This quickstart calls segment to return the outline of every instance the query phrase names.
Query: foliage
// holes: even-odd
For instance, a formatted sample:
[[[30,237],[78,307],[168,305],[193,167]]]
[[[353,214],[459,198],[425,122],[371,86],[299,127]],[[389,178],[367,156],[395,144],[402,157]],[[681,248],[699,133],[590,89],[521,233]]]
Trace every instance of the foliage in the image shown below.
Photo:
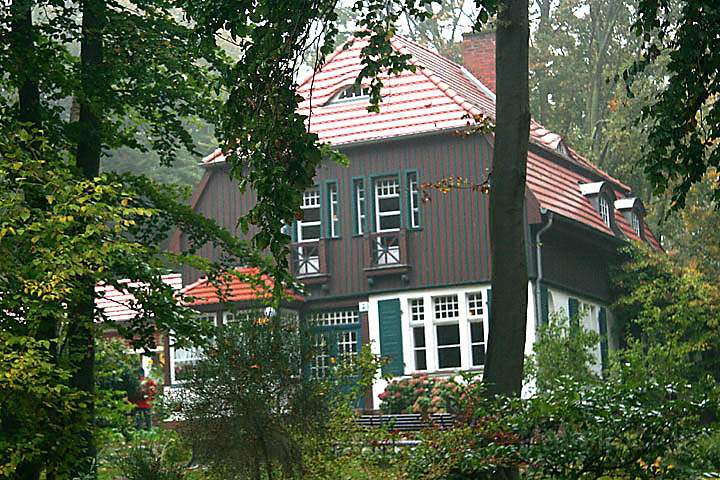
[[[720,344],[718,325],[720,318],[720,290],[715,283],[709,282],[696,269],[676,267],[667,256],[642,247],[627,247],[626,260],[613,274],[617,300],[613,307],[616,319],[624,335],[633,337],[642,343],[630,343],[631,349],[642,350],[648,361],[646,374],[654,374],[658,379],[684,379],[690,381],[701,379],[707,374],[718,376],[719,369],[717,355]]]
[[[548,323],[540,327],[537,332],[537,338],[533,345],[533,354],[526,362],[526,379],[539,391],[550,391],[556,382],[564,382],[568,378],[580,383],[591,383],[598,380],[597,374],[593,371],[591,366],[597,361],[594,353],[600,340],[598,334],[584,328],[579,320],[570,321],[565,314],[555,312],[551,314]]]
[[[380,410],[384,413],[396,414],[403,413],[419,413],[426,414],[444,412],[455,413],[462,390],[461,385],[455,378],[430,377],[426,374],[416,374],[411,377],[391,381],[379,397],[382,401]]]
[[[20,463],[32,463],[46,459],[47,452],[53,452],[52,458],[48,459],[48,470],[60,474],[65,472],[66,462],[78,454],[71,440],[76,433],[77,427],[66,421],[78,410],[84,408],[84,397],[67,386],[69,371],[57,368],[53,358],[54,345],[49,341],[39,341],[27,336],[18,336],[0,330],[0,432],[0,478],[12,478]]]
[[[192,453],[189,447],[182,439],[178,433],[172,430],[155,429],[148,431],[135,431],[130,438],[119,438],[114,442],[109,444],[101,451],[99,463],[99,479],[104,480],[113,480],[119,478],[126,480],[156,480],[205,479],[203,472],[193,472],[189,469],[192,459]]]
[[[720,91],[716,79],[719,67],[717,44],[718,26],[720,22],[720,4],[700,0],[684,0],[677,2],[666,0],[640,0],[632,29],[642,41],[642,56],[623,75],[631,89],[633,79],[667,51],[669,58],[666,68],[668,76],[656,100],[643,108],[642,116],[649,123],[647,148],[643,160],[645,171],[656,192],[672,191],[673,209],[682,208],[692,185],[701,181],[708,170],[720,166],[720,153],[716,147],[718,139],[718,114],[716,98]],[[712,198],[716,203],[720,198],[720,190],[715,186],[712,191]]]
[[[207,330],[208,326],[198,320],[194,312],[178,303],[175,291],[162,280],[169,263],[186,263],[213,272],[223,272],[239,258],[260,258],[251,254],[246,244],[220,228],[212,221],[200,217],[177,200],[176,191],[142,178],[107,174],[92,180],[80,179],[65,162],[54,156],[47,143],[21,130],[0,136],[0,292],[0,328],[5,334],[23,341],[6,343],[20,352],[36,338],[44,348],[42,371],[56,373],[47,379],[49,388],[66,393],[67,400],[84,408],[71,408],[73,419],[68,419],[68,403],[51,400],[35,404],[33,415],[48,419],[48,426],[36,421],[26,424],[26,434],[40,439],[55,432],[95,431],[90,420],[96,398],[90,392],[80,395],[72,382],[72,376],[77,370],[77,353],[68,346],[77,334],[79,312],[75,309],[87,299],[86,279],[92,279],[92,284],[105,283],[133,296],[130,307],[139,314],[132,320],[115,326],[137,348],[153,346],[155,329],[174,330],[182,340]],[[157,242],[174,225],[184,225],[194,243],[214,242],[229,252],[225,258],[213,263],[190,254],[166,255]],[[60,445],[38,441],[35,453],[49,471],[72,464],[74,455],[61,453],[79,443],[65,438]],[[110,413],[117,396],[101,388],[100,414]],[[12,448],[18,448],[24,443],[17,438]],[[98,380],[103,387],[109,379],[101,376]],[[12,421],[12,411],[5,411],[8,421]],[[98,320],[108,320],[99,311]]]
[[[715,386],[693,387],[677,384],[660,384],[650,381],[631,386],[615,381],[584,384],[566,377],[547,390],[527,400],[500,400],[476,405],[472,422],[450,431],[427,431],[421,436],[422,442],[408,461],[408,473],[411,478],[487,478],[499,468],[519,466],[525,478],[593,479],[598,478],[635,479],[648,478],[690,478],[700,472],[692,465],[682,462],[686,450],[705,440],[707,433],[697,419],[706,409],[717,410],[717,390]]]
[[[322,384],[300,373],[309,358],[306,337],[295,320],[279,315],[269,318],[251,316],[236,323],[218,328],[212,338],[205,345],[206,356],[194,366],[179,395],[178,414],[183,420],[181,431],[191,445],[198,461],[211,467],[216,473],[226,476],[240,475],[257,477],[263,469],[270,479],[278,467],[288,474],[296,471],[302,463],[302,436],[319,432],[328,417],[327,391]]]
[[[137,394],[140,389],[139,374],[139,365],[135,364],[131,356],[127,354],[127,347],[121,339],[106,339],[102,337],[96,340],[97,347],[96,362],[97,373],[96,378],[97,404],[96,403],[97,412],[96,421],[101,444],[109,441],[118,434],[128,435],[131,424],[129,416],[133,409],[133,405],[127,400]]]

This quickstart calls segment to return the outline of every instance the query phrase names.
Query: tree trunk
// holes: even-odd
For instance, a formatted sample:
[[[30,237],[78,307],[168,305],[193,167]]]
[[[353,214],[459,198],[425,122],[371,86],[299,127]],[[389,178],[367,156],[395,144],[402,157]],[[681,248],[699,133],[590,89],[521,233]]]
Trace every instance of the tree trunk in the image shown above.
[[[31,128],[40,128],[40,99],[39,86],[36,76],[37,68],[31,63],[35,53],[35,34],[32,19],[33,0],[14,0],[10,6],[10,29],[8,40],[12,63],[10,67],[16,78],[18,98],[18,120],[23,123],[29,123]],[[11,477],[16,480],[39,480],[42,467],[41,461],[20,463]],[[37,333],[38,339],[51,339],[46,322],[41,321]],[[10,414],[1,420],[10,431],[18,421]]]
[[[103,0],[84,0],[81,4],[82,9],[81,58],[81,93],[78,97],[80,106],[78,131],[83,132],[77,141],[76,165],[86,179],[98,176],[102,146],[102,104],[101,97],[105,88],[105,76],[102,63],[102,35],[106,20],[106,6]],[[74,306],[75,314],[75,327],[69,338],[70,353],[75,369],[71,382],[74,387],[87,394],[88,406],[80,420],[86,424],[80,439],[81,457],[74,469],[73,476],[89,474],[94,475],[95,470],[96,448],[94,436],[95,353],[94,326],[94,291],[95,281],[91,275],[81,280],[77,301]]]
[[[32,14],[33,0],[13,0],[10,10],[11,14],[9,44],[13,61],[12,68],[17,78],[19,109],[19,121],[32,124],[35,128],[40,126],[40,101],[39,86],[36,73],[37,67],[33,62],[35,43],[35,34],[32,21]]]
[[[500,3],[497,24],[497,110],[490,204],[492,271],[492,307],[485,378],[491,395],[519,395],[522,383],[527,305],[528,280],[525,237],[525,216],[524,212],[527,156],[529,133],[528,60],[528,45],[529,31],[527,2],[523,0],[505,0]]]
[[[528,278],[525,237],[525,194],[527,153],[529,137],[528,49],[529,35],[528,0],[501,0],[498,5],[496,66],[497,84],[496,122],[490,203],[492,274],[492,305],[487,358],[484,379],[490,395],[519,396],[521,392],[526,332]],[[496,472],[494,479],[518,479],[518,468],[507,468]]]

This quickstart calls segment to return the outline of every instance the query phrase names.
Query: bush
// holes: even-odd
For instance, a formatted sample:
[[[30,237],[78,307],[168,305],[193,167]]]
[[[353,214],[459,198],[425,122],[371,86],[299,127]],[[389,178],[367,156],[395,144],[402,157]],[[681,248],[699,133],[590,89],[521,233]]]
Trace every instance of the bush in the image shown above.
[[[431,377],[426,374],[416,374],[409,378],[404,378],[390,382],[383,393],[378,397],[382,400],[381,411],[387,414],[418,413],[425,415],[436,413],[449,413],[460,414],[462,399],[472,391],[472,395],[479,395],[477,388],[481,387],[478,375],[474,373],[464,372],[457,377]]]

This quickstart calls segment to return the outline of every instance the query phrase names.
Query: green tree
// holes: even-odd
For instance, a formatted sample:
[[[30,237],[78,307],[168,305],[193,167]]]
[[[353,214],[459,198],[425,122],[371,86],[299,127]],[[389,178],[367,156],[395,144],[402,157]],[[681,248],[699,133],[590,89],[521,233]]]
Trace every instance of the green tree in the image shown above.
[[[659,380],[672,379],[695,382],[710,374],[716,378],[720,377],[717,353],[720,349],[720,331],[718,327],[720,320],[720,290],[715,283],[707,280],[697,269],[690,267],[678,267],[665,255],[656,253],[640,247],[632,247],[627,250],[627,260],[613,274],[617,298],[613,308],[622,336],[628,338],[631,349],[640,349],[642,355],[637,363],[639,376],[655,375]]]
[[[720,88],[716,81],[720,66],[717,37],[720,20],[720,5],[702,0],[682,0],[678,2],[667,0],[639,0],[633,30],[643,41],[641,58],[624,74],[631,88],[636,75],[667,53],[667,79],[656,100],[643,108],[642,115],[647,124],[648,147],[643,156],[644,169],[654,189],[659,192],[668,190],[672,192],[672,209],[682,208],[692,185],[701,181],[708,170],[720,166],[720,153],[716,147],[718,139],[718,114],[716,98]],[[720,198],[720,189],[715,186],[711,193],[716,204]]]
[[[252,313],[236,323],[219,327],[212,338],[207,340],[204,347],[205,357],[196,363],[185,380],[178,402],[179,413],[183,419],[181,431],[191,444],[197,460],[212,467],[222,478],[277,478],[278,470],[293,475],[301,470],[304,438],[321,433],[330,413],[325,384],[307,375],[300,375],[309,362],[309,338],[295,317],[281,315],[265,318],[260,311]]]

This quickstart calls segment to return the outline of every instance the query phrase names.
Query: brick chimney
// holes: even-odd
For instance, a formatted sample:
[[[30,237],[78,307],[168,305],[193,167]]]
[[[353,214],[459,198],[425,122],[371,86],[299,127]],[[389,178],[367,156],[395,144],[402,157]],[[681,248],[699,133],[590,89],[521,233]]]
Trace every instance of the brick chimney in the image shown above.
[[[495,64],[496,40],[494,31],[489,31],[480,33],[471,33],[463,35],[463,64],[476,78],[492,91],[496,92],[496,69]]]

